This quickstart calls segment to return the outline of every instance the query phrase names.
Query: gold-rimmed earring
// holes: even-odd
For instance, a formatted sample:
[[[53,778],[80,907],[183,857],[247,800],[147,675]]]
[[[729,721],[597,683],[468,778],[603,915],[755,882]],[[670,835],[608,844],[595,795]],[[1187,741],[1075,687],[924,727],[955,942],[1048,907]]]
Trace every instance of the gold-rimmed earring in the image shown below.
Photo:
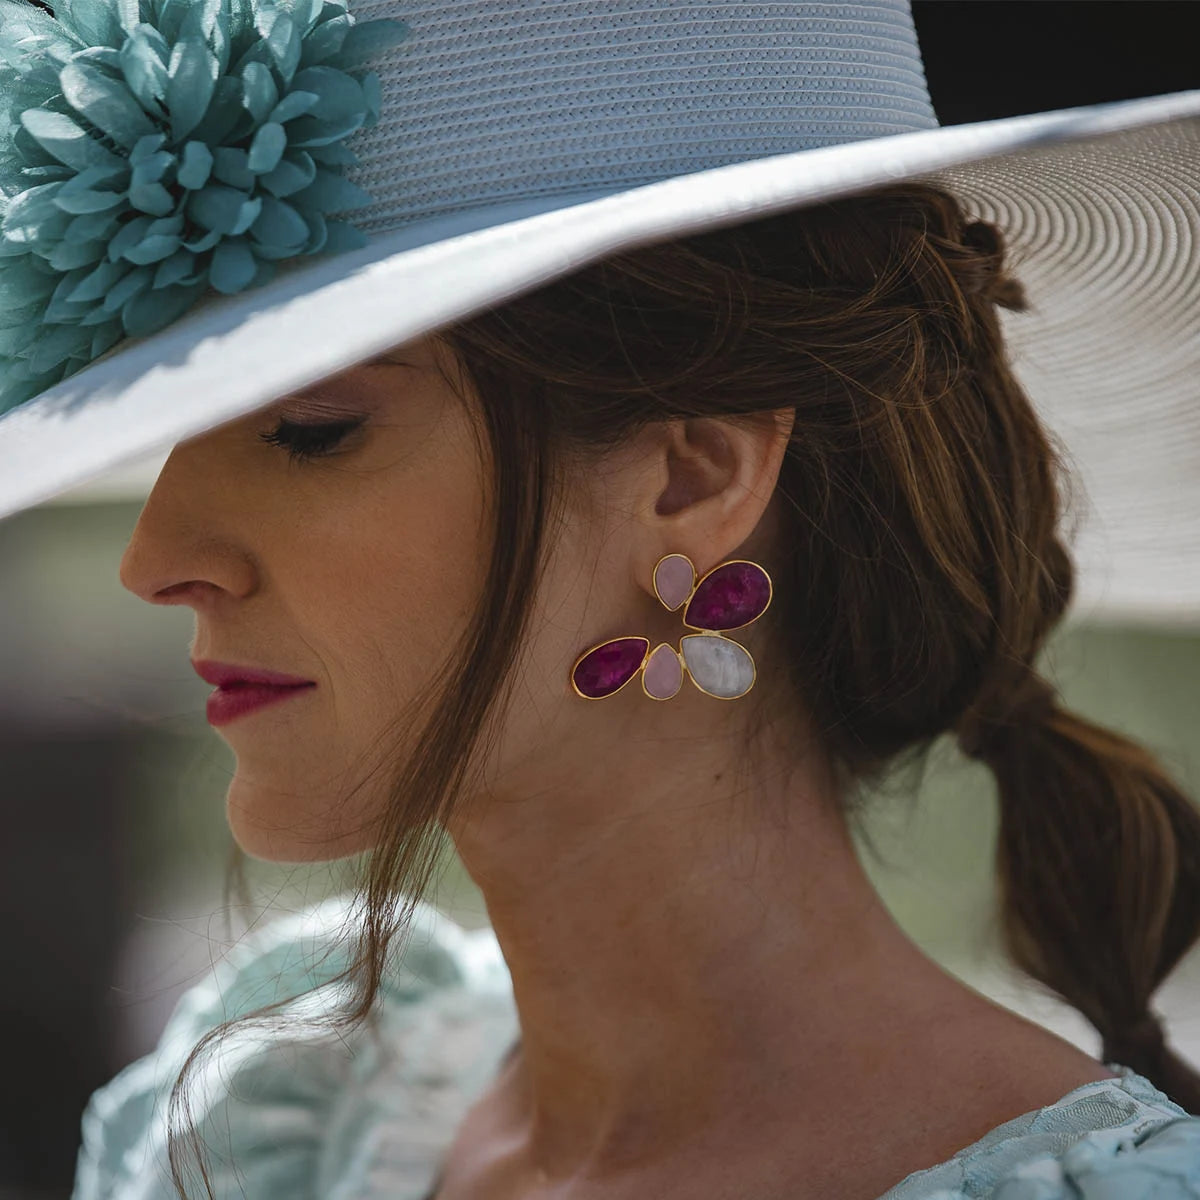
[[[765,568],[749,560],[726,560],[697,580],[694,565],[685,554],[667,554],[657,562],[652,582],[659,601],[672,612],[684,605],[683,625],[700,632],[682,636],[678,650],[663,642],[650,651],[650,639],[636,635],[611,639],[585,650],[572,667],[569,680],[576,694],[586,699],[602,699],[617,693],[640,671],[644,693],[654,700],[668,700],[679,692],[685,673],[702,693],[722,699],[735,699],[748,693],[756,679],[756,666],[748,650],[722,633],[749,625],[767,610],[774,590]]]

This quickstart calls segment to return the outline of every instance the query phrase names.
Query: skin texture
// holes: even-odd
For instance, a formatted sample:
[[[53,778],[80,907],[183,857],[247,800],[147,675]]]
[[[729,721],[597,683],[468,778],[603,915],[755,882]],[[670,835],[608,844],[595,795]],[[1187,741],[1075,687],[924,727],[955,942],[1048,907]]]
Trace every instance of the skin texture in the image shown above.
[[[552,550],[515,690],[481,779],[448,830],[483,897],[513,977],[523,1049],[466,1117],[448,1157],[441,1198],[559,1197],[876,1196],[910,1172],[943,1160],[996,1125],[1110,1073],[1066,1042],[996,1006],[942,971],[898,929],[863,872],[837,807],[832,783],[799,714],[777,712],[745,765],[738,730],[745,708],[685,686],[671,702],[655,703],[635,683],[603,702],[582,701],[569,687],[569,670],[583,649],[627,632],[676,643],[683,625],[655,599],[652,567],[667,552],[687,553],[700,573],[734,556],[769,564],[774,488],[791,423],[786,412],[773,433],[708,419],[658,426],[582,473],[549,535]],[[139,518],[120,568],[123,585],[150,603],[191,605],[197,620],[191,654],[315,679],[317,688],[221,728],[238,759],[226,802],[233,835],[250,855],[289,862],[340,858],[368,847],[388,790],[380,745],[407,736],[455,638],[466,629],[487,561],[488,470],[466,410],[434,369],[439,346],[430,339],[403,348],[401,365],[365,365],[176,447]],[[328,457],[304,464],[259,439],[280,417],[324,421],[366,413],[369,422]],[[774,665],[754,625],[733,635],[754,653],[761,677]]]

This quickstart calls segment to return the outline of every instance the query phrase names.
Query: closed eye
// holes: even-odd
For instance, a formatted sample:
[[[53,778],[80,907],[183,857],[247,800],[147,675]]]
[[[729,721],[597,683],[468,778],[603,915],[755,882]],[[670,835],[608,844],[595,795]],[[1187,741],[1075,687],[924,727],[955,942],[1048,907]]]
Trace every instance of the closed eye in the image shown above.
[[[330,454],[347,435],[365,423],[364,416],[331,422],[315,423],[302,423],[281,419],[271,432],[259,434],[260,440],[286,450],[293,461],[304,461]]]

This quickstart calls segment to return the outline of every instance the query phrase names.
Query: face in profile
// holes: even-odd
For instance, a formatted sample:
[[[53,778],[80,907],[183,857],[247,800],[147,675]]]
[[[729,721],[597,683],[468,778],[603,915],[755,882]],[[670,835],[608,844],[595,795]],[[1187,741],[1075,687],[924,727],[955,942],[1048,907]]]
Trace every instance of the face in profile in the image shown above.
[[[237,843],[253,857],[294,863],[341,858],[372,848],[395,802],[395,780],[414,753],[476,625],[493,549],[493,467],[482,402],[446,344],[431,336],[176,446],[163,468],[132,533],[120,570],[122,584],[149,603],[189,605],[196,616],[191,661],[283,675],[309,683],[273,703],[212,719],[237,758],[227,797],[227,816]],[[714,424],[688,431],[650,427],[559,474],[563,489],[548,506],[539,575],[529,597],[527,628],[479,746],[463,747],[473,798],[444,817],[462,851],[466,811],[489,815],[483,837],[491,843],[532,822],[553,841],[555,829],[583,838],[613,827],[614,795],[629,799],[655,777],[670,792],[681,761],[704,773],[702,757],[728,745],[730,710],[691,687],[661,705],[632,687],[601,701],[580,700],[570,685],[571,668],[584,649],[629,633],[674,643],[680,635],[680,615],[666,610],[653,594],[653,565],[669,550],[729,557],[760,522],[790,426],[767,437]],[[663,738],[677,748],[665,759]]]
[[[238,759],[228,795],[228,816],[237,841],[254,856],[293,861],[339,857],[369,846],[386,776],[385,759],[407,724],[415,726],[450,648],[467,625],[486,564],[485,477],[468,410],[436,369],[434,345],[428,342],[406,347],[391,361],[360,366],[174,448],[129,540],[120,571],[122,584],[150,603],[189,605],[196,615],[190,658],[291,675],[313,683],[276,703],[250,710],[218,727]]]

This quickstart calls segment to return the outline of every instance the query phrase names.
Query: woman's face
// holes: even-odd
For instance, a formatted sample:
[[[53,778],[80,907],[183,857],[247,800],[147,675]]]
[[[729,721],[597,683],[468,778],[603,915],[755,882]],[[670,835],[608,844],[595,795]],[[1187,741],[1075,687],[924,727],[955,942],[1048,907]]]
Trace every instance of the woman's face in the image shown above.
[[[385,362],[363,365],[175,447],[145,504],[120,567],[123,585],[150,603],[186,604],[196,612],[191,659],[282,673],[315,684],[218,726],[238,759],[227,797],[228,819],[237,842],[254,857],[295,863],[345,857],[374,845],[398,768],[414,751],[476,610],[491,556],[491,464],[476,398],[444,345],[432,337],[400,348]],[[768,436],[702,421],[671,429],[648,426],[627,442],[567,472],[568,493],[548,513],[545,560],[506,705],[490,715],[480,761],[463,764],[487,804],[489,838],[532,825],[550,834],[560,821],[612,826],[612,800],[679,766],[661,750],[664,738],[701,774],[726,769],[703,756],[729,742],[731,711],[692,687],[659,705],[632,684],[600,704],[578,698],[568,682],[576,658],[602,641],[631,633],[675,643],[681,616],[657,603],[650,578],[663,553],[687,552],[702,572],[728,556],[757,557],[755,535],[777,476],[791,422]],[[278,432],[280,419],[301,424],[362,422],[322,456],[299,462],[263,438]],[[457,842],[465,834],[466,805],[447,821]]]
[[[370,845],[370,821],[383,803],[386,770],[354,791],[371,764],[379,766],[397,717],[413,728],[457,636],[466,626],[487,565],[489,536],[485,526],[485,479],[466,410],[436,370],[434,342],[422,341],[395,353],[396,362],[362,366],[174,448],[134,529],[120,569],[122,584],[148,602],[190,605],[197,615],[191,658],[286,673],[317,685],[240,716],[219,728],[238,757],[228,796],[228,815],[236,839],[249,854],[294,862],[339,857]],[[294,462],[286,450],[263,440],[282,418],[299,423],[366,420],[323,456]]]

